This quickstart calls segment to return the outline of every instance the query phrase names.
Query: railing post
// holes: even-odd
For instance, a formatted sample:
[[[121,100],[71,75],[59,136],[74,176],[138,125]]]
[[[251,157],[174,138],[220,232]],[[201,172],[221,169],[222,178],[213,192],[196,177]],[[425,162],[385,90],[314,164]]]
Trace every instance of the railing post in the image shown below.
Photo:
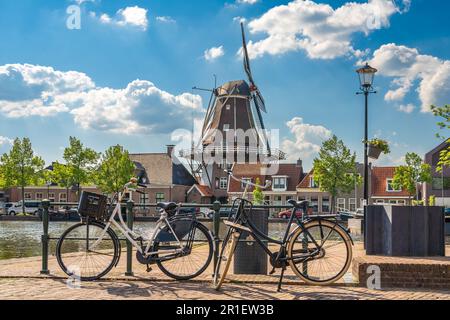
[[[125,275],[128,276],[134,276],[132,269],[132,259],[133,249],[132,244],[128,239],[127,242],[127,254],[126,271]],[[127,226],[131,231],[133,228],[133,223],[134,217],[133,212],[134,202],[130,199],[127,203],[127,213],[126,218],[127,222]]]
[[[220,240],[219,236],[220,228],[220,210],[221,204],[218,200],[213,203],[214,216],[213,217],[213,228],[215,245],[214,258],[213,263],[214,261],[213,277],[214,277],[217,264],[219,255],[219,248]]]
[[[42,247],[42,268],[40,272],[40,274],[45,274],[45,275],[49,274],[48,265],[48,255],[49,237],[48,233],[49,221],[49,213],[50,201],[48,200],[43,200],[42,202],[43,212],[42,216],[43,226],[43,233],[41,237]]]

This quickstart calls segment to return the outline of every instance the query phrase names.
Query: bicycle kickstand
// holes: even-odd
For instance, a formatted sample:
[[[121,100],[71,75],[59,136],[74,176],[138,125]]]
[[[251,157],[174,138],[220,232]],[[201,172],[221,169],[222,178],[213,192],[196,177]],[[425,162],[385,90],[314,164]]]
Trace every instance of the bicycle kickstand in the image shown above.
[[[282,281],[283,279],[284,273],[286,269],[286,267],[282,267],[282,268],[278,284],[277,292],[281,292]]]

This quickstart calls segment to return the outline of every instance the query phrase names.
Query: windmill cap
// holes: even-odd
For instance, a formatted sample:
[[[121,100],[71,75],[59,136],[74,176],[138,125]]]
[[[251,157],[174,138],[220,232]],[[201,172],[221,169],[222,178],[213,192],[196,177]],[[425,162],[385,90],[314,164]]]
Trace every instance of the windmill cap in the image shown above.
[[[218,95],[219,96],[226,96],[231,94],[234,95],[238,95],[247,97],[251,95],[250,88],[248,84],[245,80],[238,80],[236,81],[231,81],[224,84],[217,89]]]

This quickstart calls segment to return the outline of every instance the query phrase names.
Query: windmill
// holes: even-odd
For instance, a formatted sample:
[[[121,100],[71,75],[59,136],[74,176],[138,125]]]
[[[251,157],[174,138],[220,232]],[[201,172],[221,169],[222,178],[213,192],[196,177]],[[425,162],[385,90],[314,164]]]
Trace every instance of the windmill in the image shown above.
[[[190,150],[181,152],[181,156],[190,159],[192,165],[194,157],[197,163],[191,166],[192,173],[201,183],[209,186],[214,190],[214,180],[223,173],[223,166],[229,166],[235,163],[247,163],[253,160],[258,162],[264,159],[279,160],[284,158],[284,154],[279,151],[273,152],[270,147],[265,128],[262,113],[267,113],[265,102],[261,92],[255,82],[251,70],[243,22],[241,22],[243,66],[249,82],[244,80],[230,81],[211,90],[194,87],[194,89],[212,92],[203,125],[201,137],[196,149],[194,147]],[[205,152],[210,153],[223,158],[224,163],[211,164],[204,160]],[[244,137],[241,136],[244,131]]]

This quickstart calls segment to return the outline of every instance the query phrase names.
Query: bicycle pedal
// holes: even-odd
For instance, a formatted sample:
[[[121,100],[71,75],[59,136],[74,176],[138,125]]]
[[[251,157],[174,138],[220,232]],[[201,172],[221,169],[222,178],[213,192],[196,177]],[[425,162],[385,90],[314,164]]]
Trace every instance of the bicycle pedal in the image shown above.
[[[269,273],[269,275],[273,275],[276,271],[276,270],[274,267]]]
[[[148,264],[146,270],[147,272],[151,272],[152,270],[152,269]]]

